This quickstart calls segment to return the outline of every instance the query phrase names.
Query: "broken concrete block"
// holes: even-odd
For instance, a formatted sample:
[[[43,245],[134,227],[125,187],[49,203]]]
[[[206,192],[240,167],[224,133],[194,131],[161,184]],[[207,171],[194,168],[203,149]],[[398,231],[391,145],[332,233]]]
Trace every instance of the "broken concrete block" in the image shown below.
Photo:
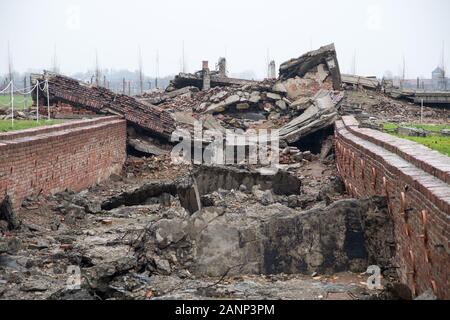
[[[307,160],[308,161],[312,161],[313,157],[311,152],[310,151],[306,151],[302,153],[303,157],[303,159]]]
[[[253,91],[250,96],[249,98],[249,102],[257,104],[255,103],[258,103],[261,99],[261,97],[258,91]]]
[[[154,260],[157,270],[158,271],[163,274],[165,275],[169,275],[170,274],[172,270],[171,269],[170,264],[167,260],[159,258],[160,257],[155,257]]]
[[[236,105],[236,109],[239,110],[245,110],[249,108],[249,104],[247,103],[239,103]]]
[[[397,130],[398,134],[404,136],[427,137],[427,132],[424,130],[419,128],[409,127],[399,127]]]
[[[284,84],[281,82],[277,82],[272,88],[273,93],[274,92],[281,93],[287,93],[287,91]]]
[[[0,220],[5,220],[8,224],[8,229],[10,230],[14,230],[19,228],[20,224],[17,218],[13,209],[11,198],[7,194],[0,206]]]
[[[207,108],[206,112],[209,113],[219,113],[224,111],[227,106],[234,104],[240,101],[240,99],[241,99],[239,95],[233,95],[231,96],[230,96],[223,101],[212,105]]]
[[[321,90],[315,96],[312,100],[313,104],[308,108],[298,117],[294,119],[280,129],[280,138],[287,141],[289,143],[293,143],[297,141],[301,138],[307,135],[332,125],[337,117],[337,111],[334,105],[343,97],[332,99],[329,91]]]
[[[286,102],[282,100],[277,100],[279,101],[275,101],[277,102],[275,103],[278,108],[284,111],[285,109],[286,111],[287,107]]]
[[[303,78],[307,72],[311,72],[316,67],[315,71],[322,75],[319,80],[322,79],[325,71],[329,72],[331,76],[334,90],[340,90],[341,86],[341,77],[336,53],[334,43],[326,46],[322,47],[317,50],[309,52],[296,59],[291,59],[280,65],[280,80],[285,80],[296,77]],[[318,67],[320,64],[326,65],[326,70],[321,71]]]
[[[43,280],[38,279],[36,280],[26,281],[22,286],[20,289],[21,291],[28,292],[34,292],[45,291],[49,289],[48,284],[47,282]]]
[[[281,100],[282,98],[279,94],[268,92],[266,95],[268,99],[275,100]]]
[[[313,103],[310,98],[306,97],[301,97],[292,103],[291,104],[291,108],[294,108],[298,110],[305,110],[313,104]]]

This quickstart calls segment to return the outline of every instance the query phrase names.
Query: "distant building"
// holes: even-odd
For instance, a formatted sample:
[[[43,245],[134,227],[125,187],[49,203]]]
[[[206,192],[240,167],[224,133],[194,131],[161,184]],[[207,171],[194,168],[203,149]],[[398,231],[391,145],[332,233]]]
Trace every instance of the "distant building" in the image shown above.
[[[431,91],[450,91],[450,78],[446,77],[444,69],[440,67],[438,67],[432,71],[431,75],[431,79],[423,79],[419,78],[415,79],[404,79],[406,80],[396,79],[394,81],[394,85],[404,89],[420,90]]]
[[[432,72],[432,77],[433,87],[437,88],[439,90],[446,90],[447,88],[447,84],[448,80],[445,76],[445,72],[442,68],[438,67]]]

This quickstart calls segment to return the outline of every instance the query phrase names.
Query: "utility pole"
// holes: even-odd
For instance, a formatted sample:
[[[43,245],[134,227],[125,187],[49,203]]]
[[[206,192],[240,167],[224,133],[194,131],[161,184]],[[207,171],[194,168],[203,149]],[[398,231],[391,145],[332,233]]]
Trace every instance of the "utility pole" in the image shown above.
[[[405,80],[406,76],[406,67],[405,56],[403,53],[403,59],[402,74],[402,80]]]
[[[59,69],[57,63],[56,45],[57,44],[54,44],[54,52],[52,62],[52,71],[56,73],[60,72],[59,71]]]
[[[182,53],[181,68],[181,72],[184,73],[186,72],[185,65],[185,55],[184,40],[182,42]]]
[[[155,75],[155,87],[157,90],[158,86],[159,69],[159,51],[157,50],[156,54],[156,58]]]
[[[444,90],[447,90],[447,83],[446,74],[445,57],[445,41],[443,41],[442,46],[442,59],[441,63],[443,72],[443,79],[442,79],[444,83]]]
[[[143,93],[143,64],[142,60],[141,49],[139,45],[138,52],[138,59],[139,73],[140,91],[141,96]]]
[[[98,58],[98,54],[96,49],[96,55],[95,72],[95,78],[97,88],[99,85],[100,79],[99,81],[100,76],[100,72]]]
[[[13,67],[11,53],[10,48],[10,44],[8,40],[8,73],[9,81],[13,81]]]
[[[355,48],[354,53],[352,58],[352,62],[351,73],[352,75],[356,75],[357,72],[356,67],[356,50]]]
[[[402,79],[400,81],[400,88],[403,89],[403,83],[405,82],[406,76],[406,67],[405,54],[403,54],[402,58],[403,62],[402,67]]]

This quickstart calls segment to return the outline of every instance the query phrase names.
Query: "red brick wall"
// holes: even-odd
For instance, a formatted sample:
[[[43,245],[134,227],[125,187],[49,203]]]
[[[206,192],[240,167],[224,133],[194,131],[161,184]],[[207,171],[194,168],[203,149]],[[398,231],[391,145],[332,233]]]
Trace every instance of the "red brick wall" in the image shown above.
[[[349,194],[355,197],[364,197],[372,195],[388,196],[389,211],[394,221],[397,246],[395,264],[399,267],[398,271],[401,281],[408,284],[415,296],[431,288],[439,298],[450,299],[449,279],[450,265],[449,241],[450,223],[450,188],[448,177],[450,170],[450,158],[410,141],[394,137],[376,130],[359,128],[356,120],[352,117],[343,117],[343,121],[336,121],[335,141],[337,165]]]
[[[87,116],[94,116],[98,114],[93,111],[81,107],[77,107],[70,104],[59,101],[57,101],[55,105],[50,105],[50,116],[53,118],[60,117],[58,118],[63,118],[67,116],[80,116],[78,117]],[[45,118],[48,114],[48,110],[46,104],[40,105],[39,110],[41,117]]]
[[[52,126],[0,134],[0,202],[7,193],[12,197],[15,208],[19,207],[25,197],[40,193],[45,195],[68,189],[79,191],[107,178],[113,173],[120,173],[126,157],[126,121],[114,116],[91,120],[78,121]]]

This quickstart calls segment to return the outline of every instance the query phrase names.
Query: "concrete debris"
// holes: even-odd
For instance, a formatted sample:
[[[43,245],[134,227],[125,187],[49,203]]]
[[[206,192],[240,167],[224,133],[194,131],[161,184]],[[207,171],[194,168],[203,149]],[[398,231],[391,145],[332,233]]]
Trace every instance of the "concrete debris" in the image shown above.
[[[427,132],[425,130],[418,128],[408,127],[404,127],[400,126],[402,127],[398,127],[397,131],[399,135],[406,136],[422,137],[426,137],[427,136]]]
[[[247,299],[379,299],[413,297],[398,282],[393,259],[396,248],[393,226],[385,198],[351,199],[335,166],[333,124],[339,116],[353,112],[369,126],[377,127],[382,122],[411,123],[422,117],[436,124],[449,117],[450,111],[425,107],[422,114],[413,103],[393,99],[381,91],[375,79],[341,75],[334,45],[328,45],[281,64],[278,79],[272,69],[268,79],[260,82],[227,77],[226,60],[221,58],[215,70],[209,68],[206,60],[198,73],[177,75],[166,90],[154,89],[134,98],[55,74],[34,75],[35,79],[48,80],[52,115],[86,117],[118,114],[127,119],[128,156],[122,172],[81,192],[67,190],[50,196],[34,195],[26,199],[20,209],[13,213],[4,202],[0,210],[0,299],[7,299]],[[168,141],[176,127],[192,133],[198,122],[213,133],[225,133],[228,129],[244,131],[250,129],[279,129],[280,162],[269,169],[242,161],[232,165],[174,163],[169,155],[174,145]],[[379,265],[383,271],[382,283],[384,290],[368,291],[366,270],[369,265]],[[68,266],[78,266],[82,273],[80,289],[67,289]],[[212,140],[210,136],[201,137],[202,148]],[[25,109],[24,117],[33,117],[33,113]],[[236,142],[233,146],[247,147],[246,143]],[[430,293],[424,293],[420,298],[433,298]]]
[[[135,149],[137,151],[144,154],[149,155],[158,155],[156,156],[167,154],[170,152],[167,150],[162,149],[157,146],[150,143],[146,141],[137,139],[128,139],[128,145]]]
[[[4,199],[0,205],[0,220],[4,221],[8,224],[7,225],[8,230],[14,230],[19,228],[20,224],[13,209],[12,203],[10,198],[8,194]]]
[[[203,69],[193,74],[181,73],[176,76],[171,82],[168,87],[168,91],[174,91],[174,90],[188,86],[193,86],[201,90],[203,87]],[[250,85],[258,83],[255,81],[242,79],[230,78],[219,73],[214,73],[214,72],[210,74],[210,87],[218,87],[235,86]]]
[[[434,293],[431,289],[429,289],[414,299],[415,300],[437,300],[437,298]]]
[[[341,76],[334,44],[331,44],[314,51],[309,52],[296,59],[292,59],[280,65],[280,69],[279,71],[280,75],[279,80],[283,81],[294,77],[304,78],[307,73],[315,69],[318,74],[317,81],[322,82],[328,77],[324,74],[329,72],[332,82],[332,88],[335,90],[341,90]]]
[[[342,83],[346,85],[359,86],[369,89],[376,90],[380,89],[381,85],[380,81],[377,80],[376,77],[363,77],[354,75],[342,74],[341,75]]]
[[[280,204],[274,204],[274,197],[269,190],[262,192],[256,186],[252,192],[257,202],[249,207],[241,207],[239,215],[226,208],[205,208],[197,212],[186,220],[178,219],[172,220],[172,229],[181,235],[166,242],[164,258],[172,251],[181,260],[188,256],[191,261],[189,272],[195,275],[204,275],[219,277],[223,275],[299,273],[308,274],[315,272],[330,274],[346,268],[354,272],[365,271],[367,264],[371,262],[388,267],[394,251],[380,247],[380,243],[393,242],[393,228],[386,210],[386,202],[381,199],[360,200],[344,200],[322,209],[314,209],[300,214]],[[247,195],[235,193],[222,193],[228,203],[238,202]],[[155,254],[151,241],[147,238],[147,245],[142,254],[149,257]],[[160,223],[150,227],[149,234],[154,234],[154,228],[161,228]],[[171,232],[164,237],[173,237]],[[314,236],[315,232],[319,232],[319,236]]]
[[[305,110],[305,112],[284,126],[280,130],[280,135],[281,139],[285,140],[289,143],[293,143],[305,136],[314,132],[325,128],[332,125],[336,119],[338,114],[335,107],[337,102],[339,102],[342,97],[341,95],[334,99],[330,92],[324,91],[322,90],[317,93],[313,100],[313,104]]]

